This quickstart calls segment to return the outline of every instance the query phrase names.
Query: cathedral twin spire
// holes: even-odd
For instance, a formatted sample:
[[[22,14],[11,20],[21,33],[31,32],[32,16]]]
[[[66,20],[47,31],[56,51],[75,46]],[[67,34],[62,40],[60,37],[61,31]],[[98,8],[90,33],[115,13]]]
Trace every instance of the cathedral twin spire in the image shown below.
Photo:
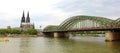
[[[27,18],[25,20],[24,12],[23,10],[23,13],[21,21],[23,23],[30,23],[29,11],[27,14]]]
[[[34,22],[33,24],[31,23],[30,22],[29,12],[27,13],[27,17],[25,17],[24,12],[23,10],[23,14],[21,20],[20,27],[22,30],[33,29],[34,29]]]

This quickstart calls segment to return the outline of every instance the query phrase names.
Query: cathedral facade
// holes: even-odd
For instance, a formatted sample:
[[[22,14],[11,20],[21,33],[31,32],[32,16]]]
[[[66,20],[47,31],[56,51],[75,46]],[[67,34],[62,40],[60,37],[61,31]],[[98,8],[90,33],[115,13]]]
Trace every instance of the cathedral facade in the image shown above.
[[[24,11],[21,19],[20,27],[22,30],[33,29],[34,29],[34,23],[30,23],[29,11],[27,14],[27,17],[25,19]]]

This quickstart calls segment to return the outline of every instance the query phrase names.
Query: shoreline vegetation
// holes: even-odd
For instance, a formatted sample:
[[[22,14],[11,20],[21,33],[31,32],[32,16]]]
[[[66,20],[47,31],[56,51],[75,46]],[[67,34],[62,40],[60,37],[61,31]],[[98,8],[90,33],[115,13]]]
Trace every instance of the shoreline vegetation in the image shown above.
[[[12,28],[7,28],[9,29],[0,29],[0,37],[35,37],[42,36],[40,37],[45,36],[42,32],[43,31],[37,31],[36,29],[32,29],[24,30]],[[89,34],[87,35],[91,34],[95,34],[93,35],[100,34],[104,34],[106,32],[100,31],[84,31],[80,32],[74,32],[71,34],[76,35],[74,34],[79,35],[77,34],[81,35],[84,34]]]
[[[22,37],[20,36],[25,37],[33,37],[38,36],[38,31],[35,29],[22,30],[18,29],[0,29],[0,37]]]

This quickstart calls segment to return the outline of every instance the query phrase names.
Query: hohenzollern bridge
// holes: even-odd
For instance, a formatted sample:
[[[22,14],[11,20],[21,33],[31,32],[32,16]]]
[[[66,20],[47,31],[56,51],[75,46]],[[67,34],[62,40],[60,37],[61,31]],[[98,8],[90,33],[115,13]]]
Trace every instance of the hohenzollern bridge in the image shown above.
[[[89,16],[81,15],[79,16],[74,16],[67,19],[63,21],[60,25],[56,26],[54,26],[50,25],[44,28],[43,33],[49,35],[53,35],[55,37],[69,37],[70,34],[74,32],[90,31],[104,31],[105,32],[105,36],[106,40],[111,41],[115,40],[119,40],[120,38],[120,19],[118,19],[114,20],[102,17],[93,16]]]

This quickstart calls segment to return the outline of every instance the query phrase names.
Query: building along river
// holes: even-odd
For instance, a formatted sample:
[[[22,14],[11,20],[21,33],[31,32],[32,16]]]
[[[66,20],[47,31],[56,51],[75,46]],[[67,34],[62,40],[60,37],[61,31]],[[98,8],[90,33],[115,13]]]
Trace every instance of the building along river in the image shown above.
[[[119,53],[120,51],[120,42],[105,42],[104,39],[105,41],[104,37],[82,37],[76,36],[78,37],[70,37],[69,39],[67,38],[57,38],[41,37],[8,37],[9,41],[1,41],[0,44],[0,53]],[[0,40],[4,39],[1,36]]]

